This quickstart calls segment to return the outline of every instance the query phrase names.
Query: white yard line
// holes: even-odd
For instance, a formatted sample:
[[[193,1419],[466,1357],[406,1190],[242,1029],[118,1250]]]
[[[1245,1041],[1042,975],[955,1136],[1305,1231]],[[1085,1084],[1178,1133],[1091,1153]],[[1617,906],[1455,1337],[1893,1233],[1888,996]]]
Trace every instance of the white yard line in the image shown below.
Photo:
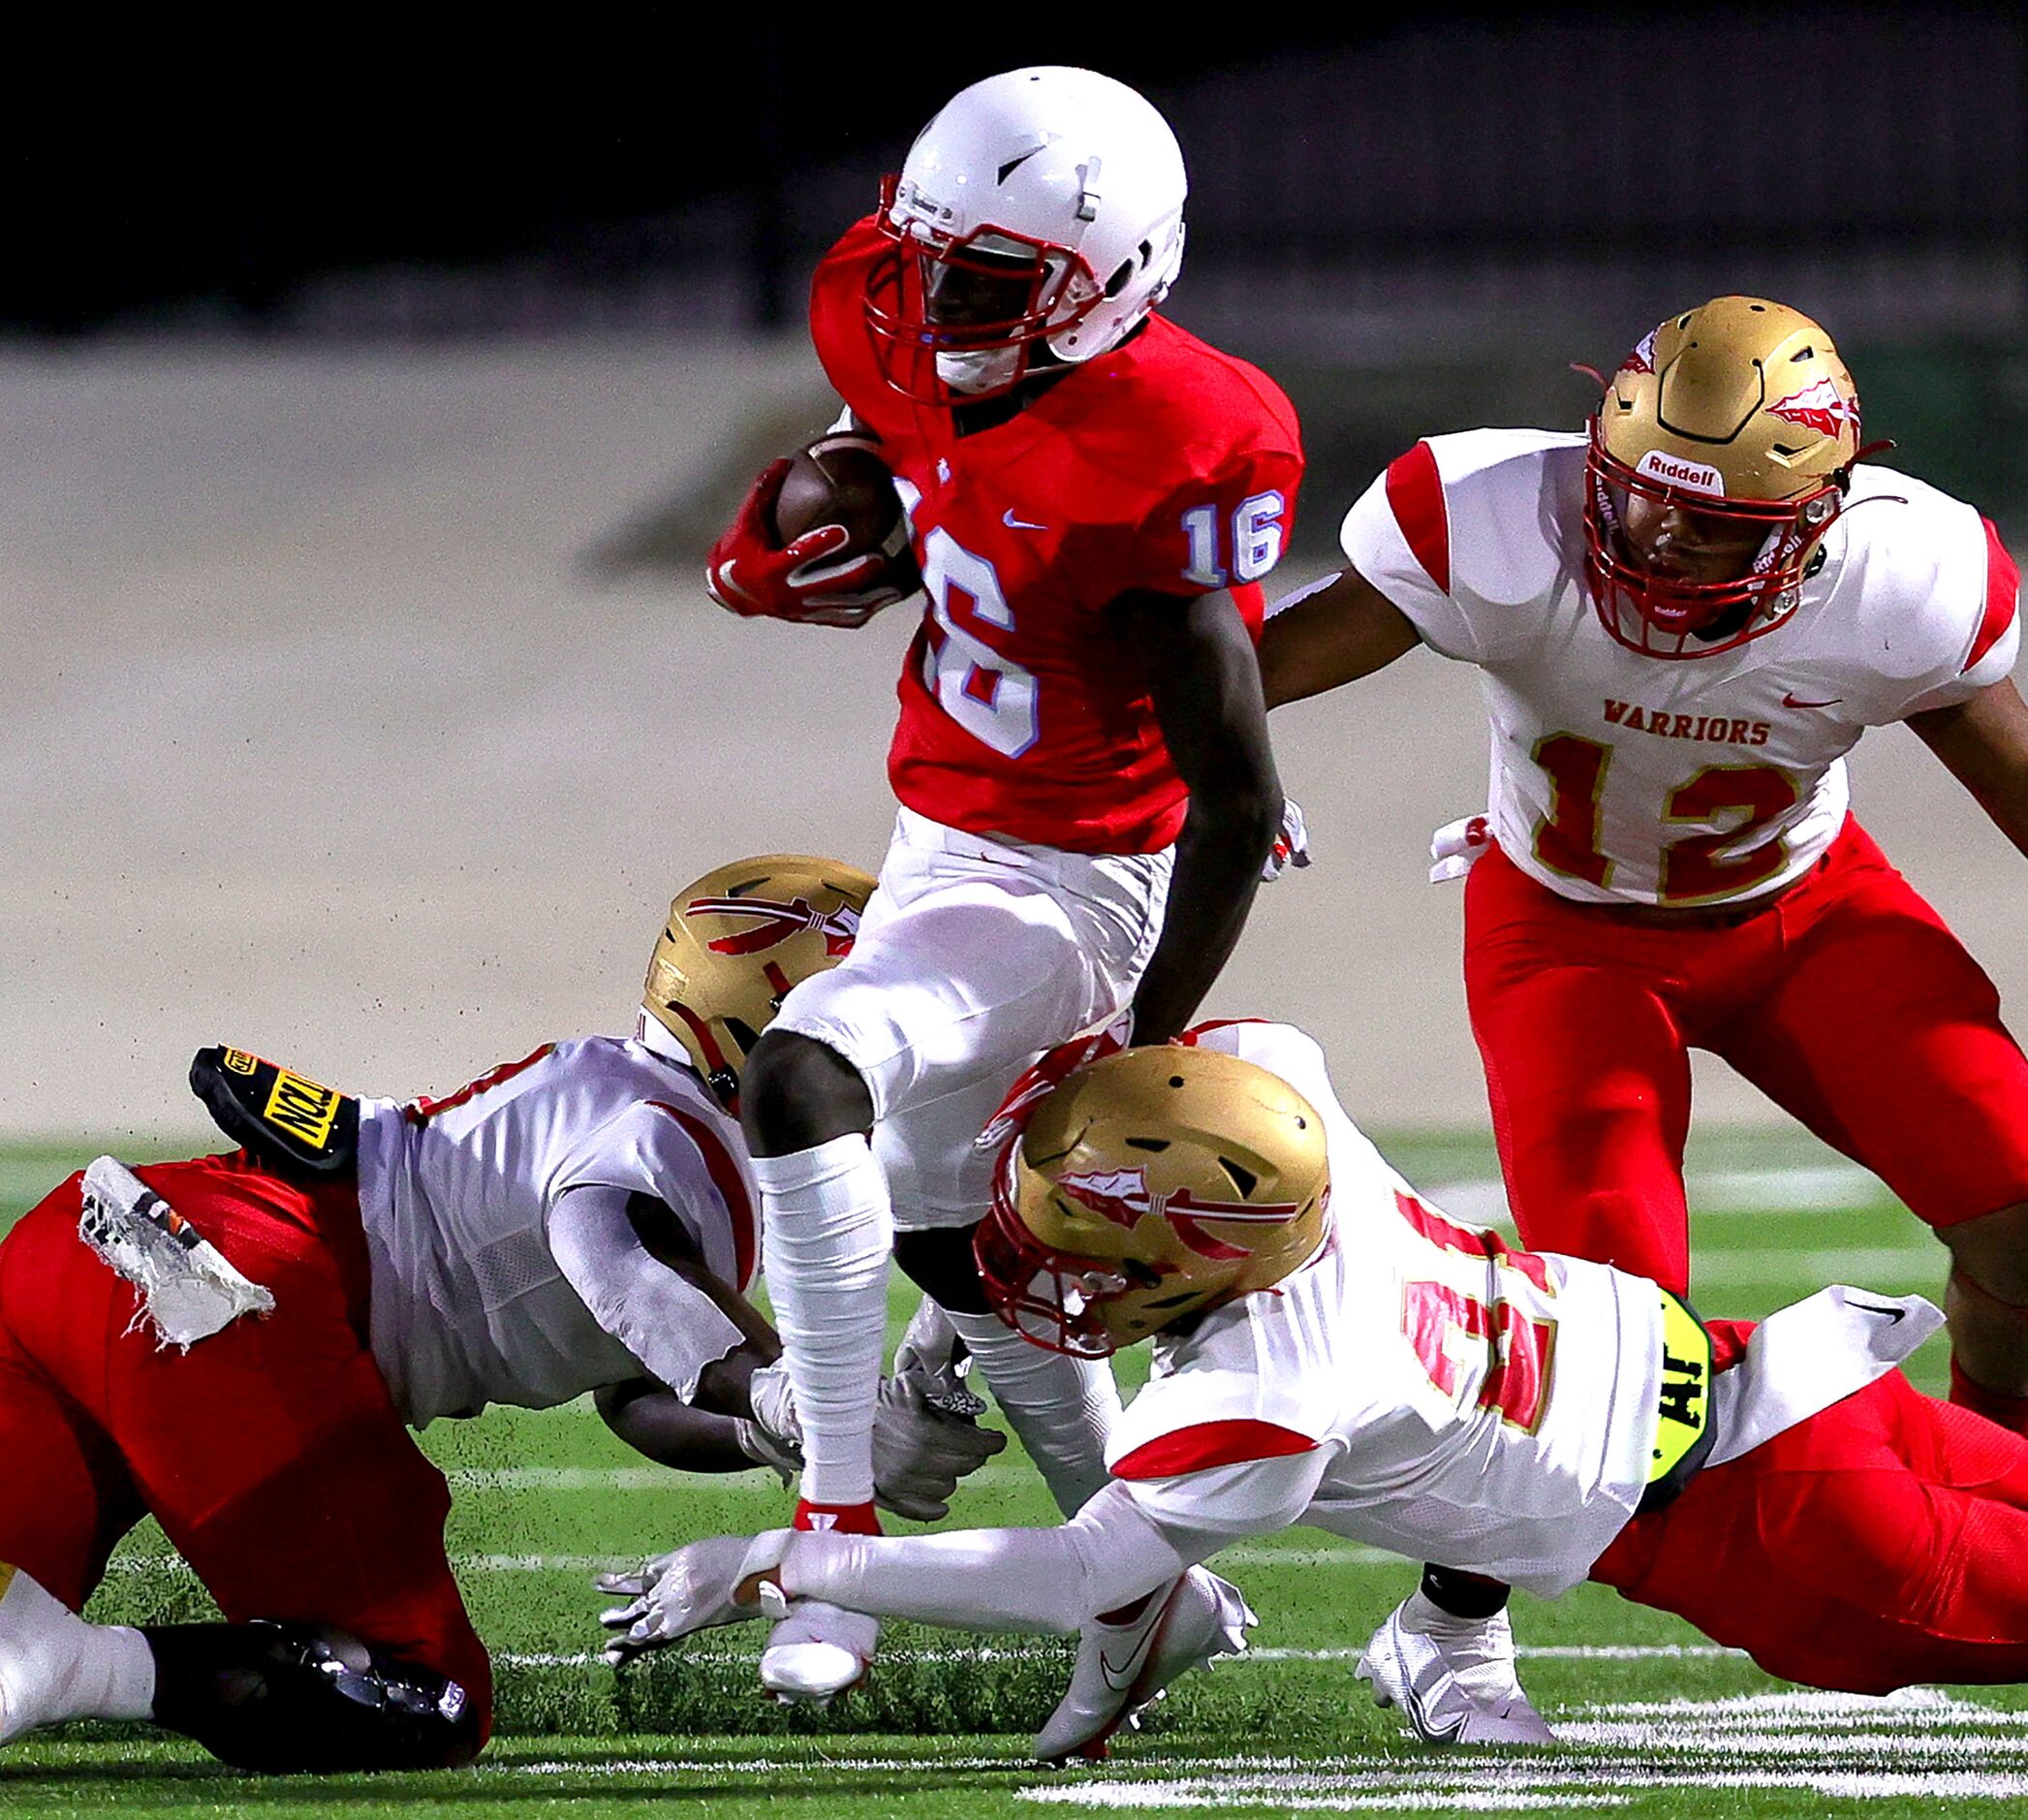
[[[1856,1208],[1892,1205],[1892,1195],[1873,1175],[1852,1163],[1831,1163],[1823,1165],[1688,1170],[1685,1186],[1693,1212],[1723,1217],[1781,1212],[1841,1213]],[[1496,1177],[1430,1180],[1425,1193],[1431,1202],[1455,1217],[1513,1231],[1503,1184]]]
[[[1969,1800],[2018,1804],[2028,1798],[2028,1712],[2003,1710],[1935,1689],[1916,1688],[1881,1700],[1794,1690],[1722,1698],[1604,1703],[1552,1712],[1563,1746],[1540,1751],[1299,1756],[1269,1753],[1162,1757],[1158,1742],[1140,1769],[1055,1773],[1013,1791],[1038,1804],[1126,1812],[1213,1808],[1251,1812],[1518,1812],[1622,1807],[1681,1793],[1794,1791],[1825,1802],[1929,1804]],[[876,1778],[900,1773],[1022,1771],[1018,1745],[1000,1755],[955,1757],[790,1753],[490,1763],[481,1769],[493,1776],[680,1779],[693,1776]]]
[[[1522,1658],[1618,1661],[1741,1657],[1744,1652],[1716,1646],[1521,1646],[1517,1651]],[[1327,1663],[1356,1660],[1363,1651],[1359,1647],[1302,1648],[1288,1647],[1265,1647],[1249,1649],[1243,1656],[1220,1659],[1219,1670],[1247,1663],[1300,1662]],[[893,1653],[894,1662],[947,1663],[1026,1658],[1034,1647],[981,1645],[977,1647],[901,1650]],[[589,1667],[603,1660],[596,1651],[498,1652],[493,1659],[501,1666],[519,1668]],[[757,1635],[753,1650],[712,1648],[685,1651],[682,1660],[735,1663],[755,1659],[760,1643]]]

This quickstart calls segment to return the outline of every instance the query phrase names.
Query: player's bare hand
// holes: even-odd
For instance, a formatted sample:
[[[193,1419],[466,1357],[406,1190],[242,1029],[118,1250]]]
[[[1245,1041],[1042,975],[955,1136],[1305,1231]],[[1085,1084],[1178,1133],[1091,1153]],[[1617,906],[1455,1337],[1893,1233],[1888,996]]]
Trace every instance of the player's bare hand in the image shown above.
[[[759,1603],[738,1601],[737,1591],[749,1577],[778,1566],[792,1532],[781,1528],[755,1537],[720,1536],[694,1542],[647,1561],[634,1571],[601,1574],[593,1583],[600,1592],[620,1595],[626,1602],[602,1612],[600,1621],[610,1635],[604,1657],[615,1667],[702,1630],[763,1616]]]
[[[1300,807],[1293,799],[1285,797],[1279,830],[1261,872],[1262,882],[1272,883],[1288,868],[1307,868],[1312,863],[1306,819]]]
[[[761,616],[841,627],[859,627],[883,609],[905,597],[905,591],[887,577],[887,560],[876,550],[842,556],[852,534],[841,525],[819,525],[777,549],[768,532],[767,514],[791,464],[786,458],[770,464],[755,482],[734,518],[710,550],[705,569],[706,589],[717,604],[740,616]]]

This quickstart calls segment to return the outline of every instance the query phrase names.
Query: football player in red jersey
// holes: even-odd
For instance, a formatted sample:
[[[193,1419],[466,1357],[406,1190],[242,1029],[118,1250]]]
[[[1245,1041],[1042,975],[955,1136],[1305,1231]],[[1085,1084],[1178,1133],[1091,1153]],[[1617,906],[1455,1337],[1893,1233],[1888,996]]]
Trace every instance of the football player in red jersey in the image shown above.
[[[1295,701],[1377,671],[1419,643],[1480,666],[1494,738],[1489,813],[1458,828],[1451,870],[1467,865],[1464,975],[1510,1200],[1526,1243],[1620,1264],[1682,1293],[1690,1276],[1682,1154],[1690,1112],[1689,1048],[1715,1051],[1823,1139],[1879,1175],[1948,1245],[1953,1399],[2028,1434],[2028,1059],[2002,1021],[1994,985],[1850,815],[1843,757],[1868,727],[1905,721],[2017,847],[2028,852],[2028,711],[2010,677],[2020,643],[2015,565],[1976,508],[1865,458],[1853,378],[1821,324],[1771,299],[1726,296],[1659,325],[1614,373],[1586,434],[1494,429],[1430,438],[1397,460],[1345,518],[1347,571],[1272,618],[1261,650],[1270,702]]]
[[[201,1051],[192,1081],[240,1151],[129,1170],[104,1157],[24,1215],[0,1247],[0,1743],[66,1718],[155,1719],[245,1769],[434,1768],[469,1759],[490,1729],[490,1668],[445,1556],[446,1482],[403,1431],[497,1402],[546,1408],[590,1392],[613,1430],[651,1459],[696,1471],[795,1466],[797,1428],[773,1334],[744,1299],[759,1248],[733,1100],[743,1052],[785,984],[836,963],[873,884],[838,862],[773,854],[717,870],[679,894],[653,954],[636,1035],[550,1043],[440,1099],[358,1101],[234,1049]],[[926,1337],[881,1394],[880,1494],[890,1509],[933,1520],[956,1478],[1005,1440],[952,1415]],[[224,1610],[227,1623],[134,1627],[87,1624],[78,1615],[122,1534],[150,1512]]]
[[[750,1061],[743,1116],[765,1207],[767,1276],[809,1443],[797,1522],[871,1529],[867,1446],[889,1252],[948,1308],[1066,1511],[1103,1483],[1102,1440],[1118,1399],[1105,1369],[1029,1355],[992,1317],[978,1290],[968,1239],[987,1201],[988,1168],[973,1142],[1012,1078],[1041,1051],[1131,1009],[1134,1041],[1163,1042],[1180,1029],[1236,941],[1283,813],[1253,654],[1266,577],[1287,540],[1301,463],[1295,414],[1272,381],[1156,314],[1181,265],[1186,174],[1172,131],[1142,96],[1092,72],[1048,66],[1007,72],[965,88],[923,129],[874,213],[849,230],[815,273],[810,327],[826,373],[896,479],[926,602],[903,666],[889,769],[900,820],[857,948],[829,982],[795,991]],[[737,612],[849,624],[899,596],[877,557],[844,553],[845,531],[817,528],[775,550],[765,529],[783,463],[764,473],[708,563],[713,596]],[[764,1656],[763,1681],[784,1694],[824,1693],[855,1678],[874,1640],[855,1623],[837,1650],[793,1653],[788,1630]]]

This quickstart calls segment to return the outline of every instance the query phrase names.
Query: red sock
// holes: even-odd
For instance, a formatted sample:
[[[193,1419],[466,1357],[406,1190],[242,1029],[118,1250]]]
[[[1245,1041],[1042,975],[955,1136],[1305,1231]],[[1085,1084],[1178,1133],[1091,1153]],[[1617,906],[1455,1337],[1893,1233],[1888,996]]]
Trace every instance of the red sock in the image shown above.
[[[2028,1396],[2010,1395],[1985,1388],[1969,1377],[1954,1358],[1950,1365],[1950,1402],[1974,1412],[2017,1434],[2028,1437]]]
[[[826,1531],[848,1534],[879,1536],[883,1533],[875,1508],[871,1502],[846,1505],[818,1504],[798,1499],[792,1526],[798,1531]]]

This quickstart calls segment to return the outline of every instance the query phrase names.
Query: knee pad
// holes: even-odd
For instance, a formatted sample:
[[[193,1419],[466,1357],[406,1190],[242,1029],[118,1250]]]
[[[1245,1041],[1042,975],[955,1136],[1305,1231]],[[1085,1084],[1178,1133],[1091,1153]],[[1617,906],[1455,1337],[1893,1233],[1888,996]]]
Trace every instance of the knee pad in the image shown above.
[[[144,1631],[157,1660],[156,1721],[192,1738],[234,1768],[268,1773],[452,1768],[472,1760],[484,1742],[486,1715],[473,1707],[463,1686],[442,1674],[384,1655],[346,1632],[323,1625],[259,1620],[248,1623],[156,1627]]]

